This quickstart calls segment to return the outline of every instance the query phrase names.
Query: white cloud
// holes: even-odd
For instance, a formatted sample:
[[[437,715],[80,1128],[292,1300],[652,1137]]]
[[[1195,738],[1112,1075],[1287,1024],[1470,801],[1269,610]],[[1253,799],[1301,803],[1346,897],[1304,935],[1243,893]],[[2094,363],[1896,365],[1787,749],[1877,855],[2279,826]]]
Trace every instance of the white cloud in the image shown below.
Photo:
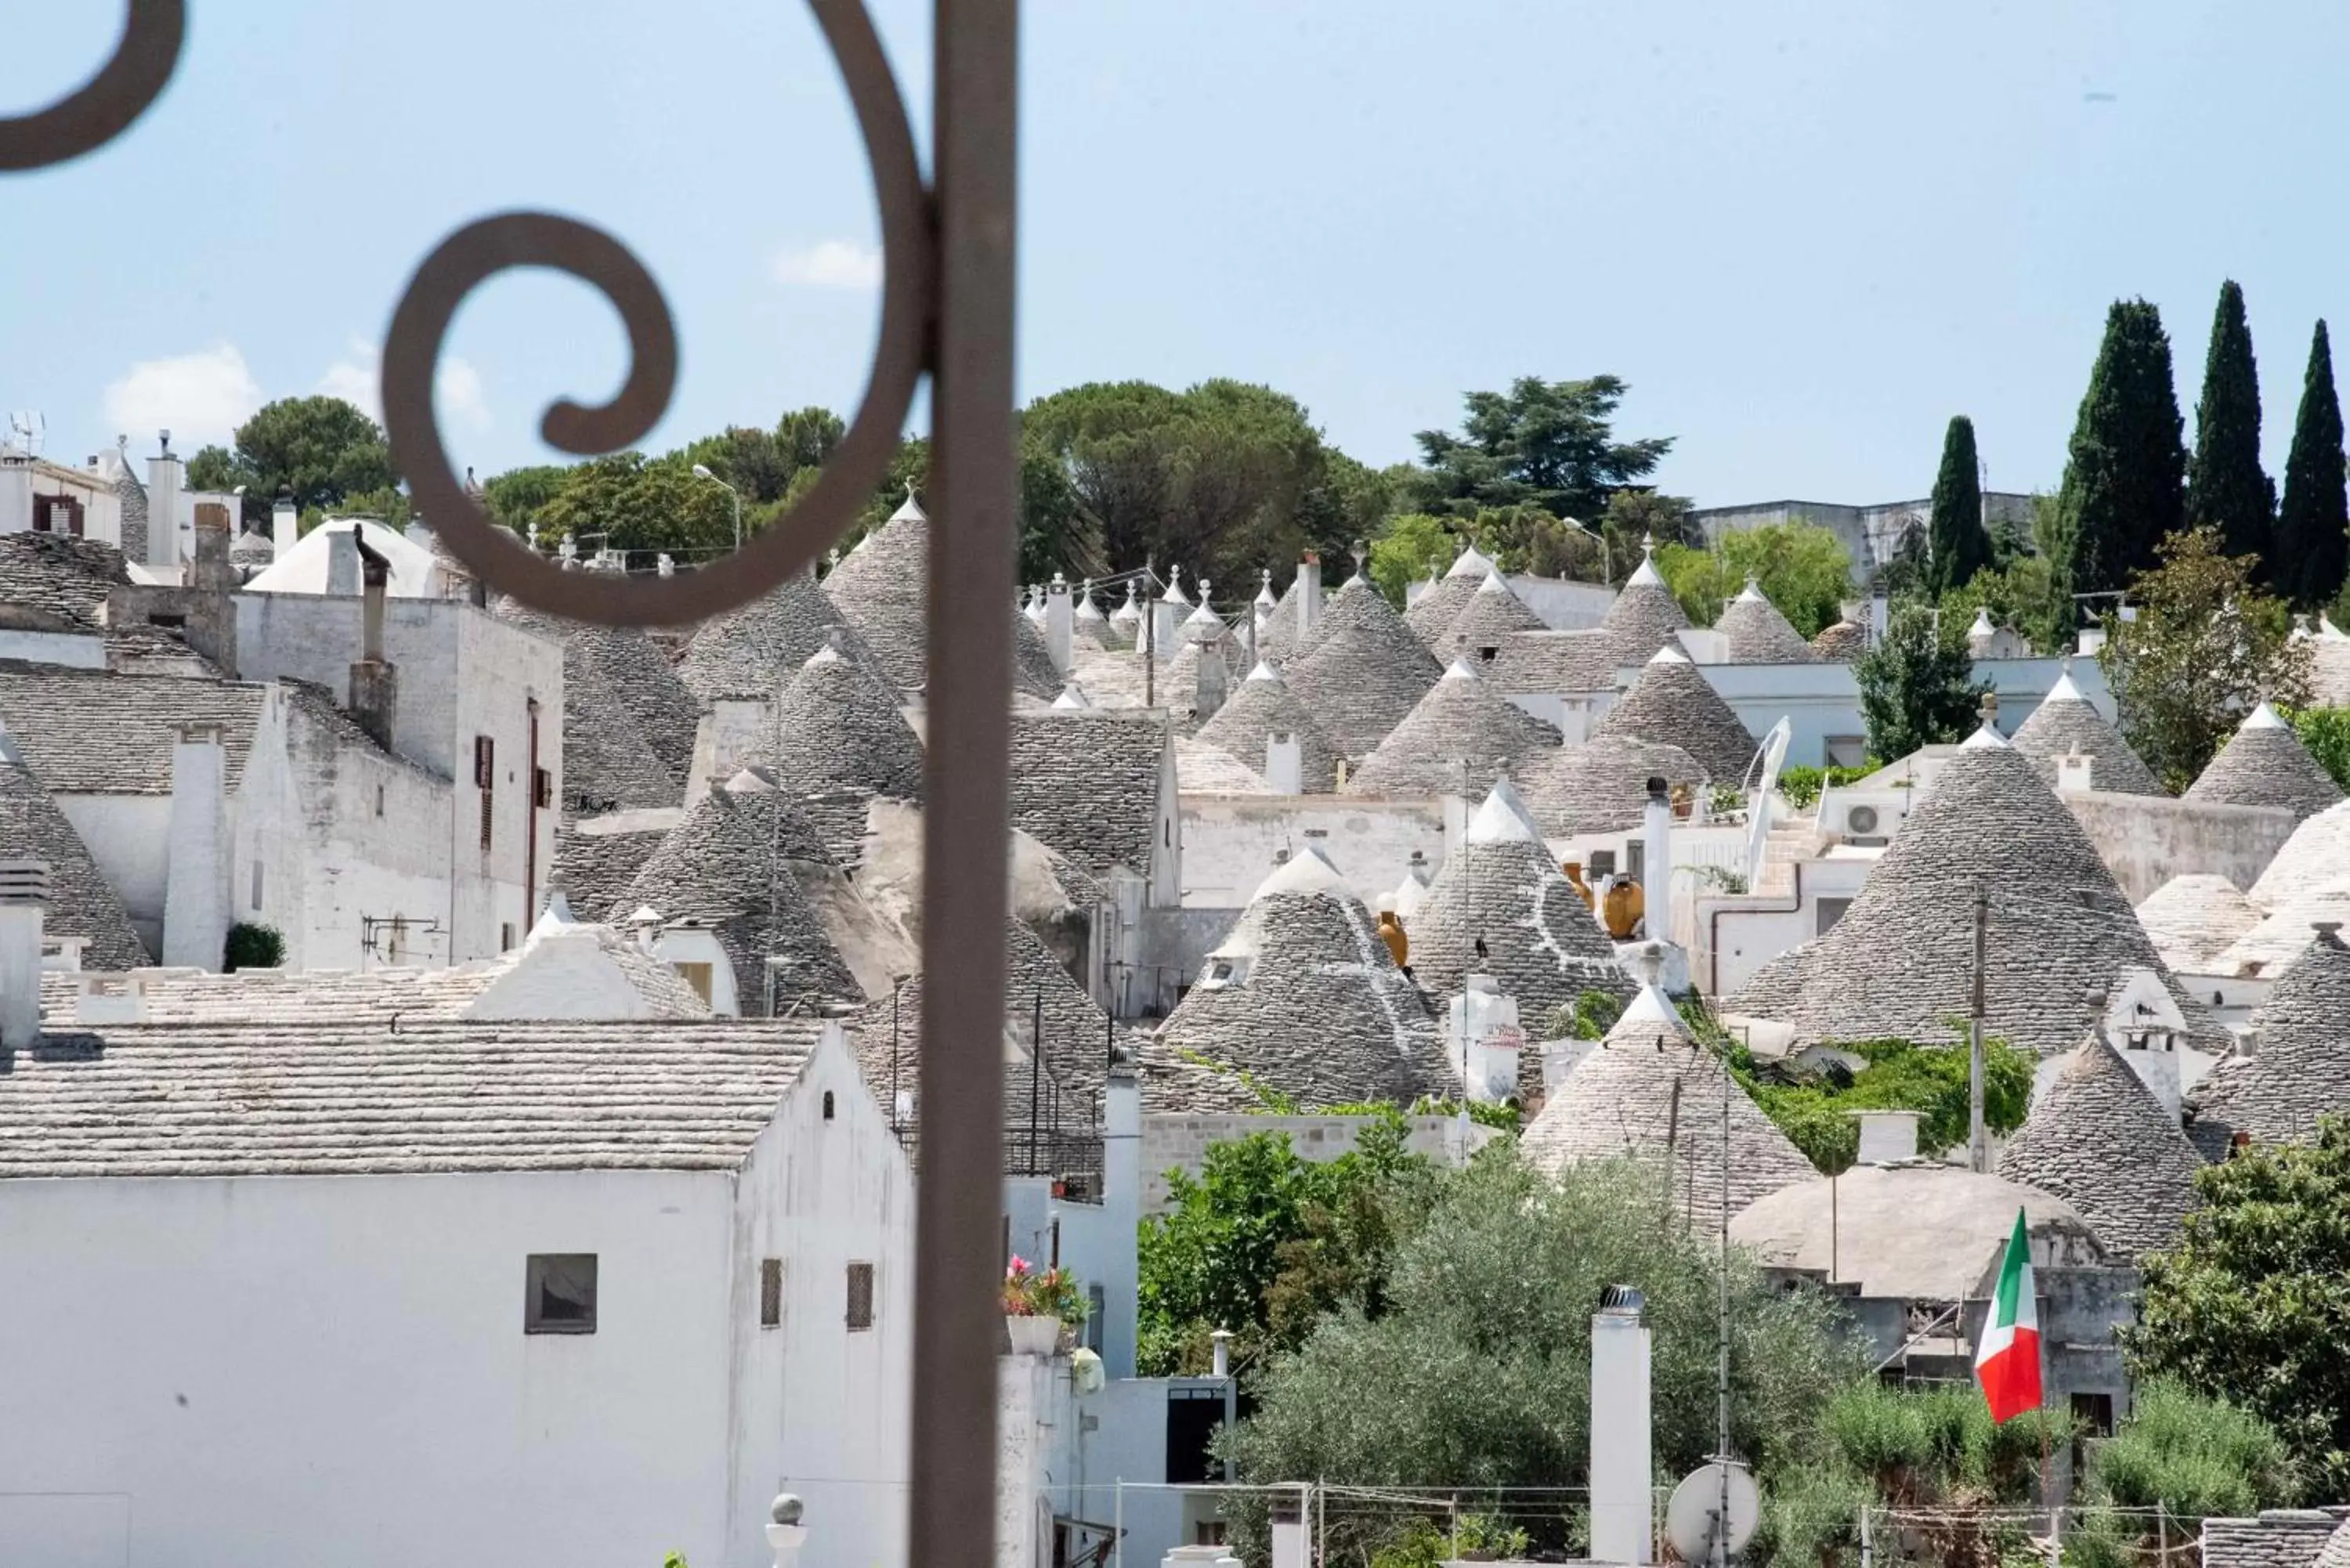
[[[109,428],[141,440],[162,429],[171,429],[178,451],[190,453],[207,444],[229,444],[236,428],[264,402],[262,392],[239,348],[224,342],[209,349],[176,358],[139,362],[104,389],[103,403]]]
[[[350,339],[346,355],[328,368],[315,388],[319,394],[340,398],[380,422],[380,348],[357,337]],[[481,374],[463,358],[446,357],[442,361],[436,384],[438,400],[443,413],[476,431],[487,430],[494,422]]]
[[[861,291],[878,289],[883,279],[883,256],[879,249],[843,240],[827,240],[811,246],[789,248],[778,254],[772,265],[775,280],[785,286]]]

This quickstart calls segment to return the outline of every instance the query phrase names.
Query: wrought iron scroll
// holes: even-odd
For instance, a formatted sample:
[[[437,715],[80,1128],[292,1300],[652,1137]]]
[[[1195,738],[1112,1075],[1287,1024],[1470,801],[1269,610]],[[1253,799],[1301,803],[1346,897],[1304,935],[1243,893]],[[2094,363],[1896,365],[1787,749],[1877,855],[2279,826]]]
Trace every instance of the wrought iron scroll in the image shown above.
[[[20,171],[64,162],[98,149],[127,130],[158,98],[174,72],[185,40],[185,0],[129,0],[125,29],[113,55],[89,81],[53,105],[23,116],[0,117],[0,171]]]

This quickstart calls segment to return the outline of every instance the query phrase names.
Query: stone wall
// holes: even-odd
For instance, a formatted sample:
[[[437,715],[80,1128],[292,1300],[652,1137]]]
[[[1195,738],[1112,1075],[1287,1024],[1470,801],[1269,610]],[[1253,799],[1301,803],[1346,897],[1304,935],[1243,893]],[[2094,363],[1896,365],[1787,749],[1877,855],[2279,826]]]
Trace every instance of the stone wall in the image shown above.
[[[2287,809],[2196,804],[2169,799],[2089,791],[2059,795],[2087,833],[2126,898],[2137,904],[2176,876],[2216,873],[2244,889],[2262,872],[2298,824],[2293,814]]]

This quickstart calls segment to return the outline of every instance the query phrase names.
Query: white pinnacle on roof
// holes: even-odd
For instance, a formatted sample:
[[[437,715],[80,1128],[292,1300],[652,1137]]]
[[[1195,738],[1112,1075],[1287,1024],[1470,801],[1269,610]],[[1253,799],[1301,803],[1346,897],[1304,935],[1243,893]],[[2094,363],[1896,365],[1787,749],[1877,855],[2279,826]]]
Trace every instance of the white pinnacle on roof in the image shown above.
[[[2284,729],[2288,727],[2270,703],[2264,700],[2255,707],[2240,726],[2241,732],[2263,729]]]
[[[1093,597],[1093,581],[1090,577],[1084,579],[1078,603],[1074,612],[1075,618],[1081,621],[1106,619]]]
[[[1758,578],[1751,573],[1747,576],[1742,591],[1733,598],[1732,603],[1757,603],[1765,602],[1765,597],[1760,588]]]
[[[1261,568],[1261,590],[1253,602],[1260,611],[1269,612],[1277,607],[1278,601],[1271,587],[1272,572],[1270,568]]]
[[[927,514],[916,499],[913,487],[910,483],[905,499],[888,520],[892,522],[902,521],[928,522]]]
[[[1442,677],[1445,680],[1476,680],[1482,678],[1463,657],[1456,656],[1447,668]]]
[[[1425,900],[1430,885],[1425,872],[1415,867],[1407,870],[1403,880],[1388,902],[1398,918],[1407,920],[1419,909]]]
[[[1658,649],[1648,662],[1665,664],[1678,663],[1686,664],[1691,661],[1675,642],[1668,642]]]
[[[525,946],[534,944],[546,935],[569,928],[577,924],[565,895],[560,888],[554,888],[549,890],[545,909],[525,937]]]
[[[1265,659],[1260,658],[1244,680],[1251,681],[1266,681],[1285,687],[1286,682],[1279,671]]]
[[[1178,566],[1170,566],[1169,576],[1169,585],[1162,597],[1162,602],[1170,606],[1189,607],[1191,602],[1180,587],[1181,568]]]
[[[1223,628],[1224,624],[1221,618],[1212,608],[1210,603],[1204,598],[1190,617],[1186,618],[1182,624],[1187,631],[1197,628],[1202,631]],[[1203,579],[1202,589],[1204,594],[1207,586]]]
[[[1987,606],[1979,606],[1974,618],[1968,629],[1967,635],[1970,638],[1980,637],[1988,638],[1995,634],[1995,628],[1989,617]]]
[[[1093,705],[1087,699],[1077,682],[1071,679],[1066,683],[1062,691],[1051,705],[1055,710],[1089,710]]]
[[[1481,593],[1510,594],[1513,592],[1497,570],[1489,567],[1477,591]]]
[[[1544,837],[1513,787],[1505,777],[1495,784],[1463,831],[1463,843],[1482,844],[1527,841],[1540,844]]]
[[[2085,698],[2072,679],[2070,671],[2071,659],[2069,655],[2064,658],[2058,680],[2053,685],[2043,700],[2045,703],[2064,701],[2086,701]]]
[[[1263,881],[1252,896],[1251,903],[1274,895],[1302,895],[1330,894],[1345,898],[1352,895],[1347,883],[1318,845],[1310,845],[1285,862]]]
[[[1642,559],[1639,565],[1627,579],[1624,587],[1628,587],[1637,585],[1662,587],[1666,585],[1653,565],[1653,537],[1643,535]]]
[[[1999,732],[1991,720],[1986,718],[1977,731],[1961,743],[1961,749],[2010,749],[2010,742]]]
[[[1611,1038],[1618,1033],[1635,1034],[1646,1024],[1677,1039],[1688,1039],[1686,1023],[1659,984],[1664,957],[1662,944],[1649,940],[1636,950],[1629,961],[1639,981],[1639,990],[1608,1032]]]
[[[1492,575],[1495,569],[1493,562],[1476,549],[1472,545],[1464,545],[1463,548],[1445,575],[1453,577],[1483,576]]]
[[[1120,607],[1107,617],[1113,623],[1121,624],[1138,623],[1142,617],[1138,600],[1137,583],[1130,577],[1127,583],[1126,598]]]

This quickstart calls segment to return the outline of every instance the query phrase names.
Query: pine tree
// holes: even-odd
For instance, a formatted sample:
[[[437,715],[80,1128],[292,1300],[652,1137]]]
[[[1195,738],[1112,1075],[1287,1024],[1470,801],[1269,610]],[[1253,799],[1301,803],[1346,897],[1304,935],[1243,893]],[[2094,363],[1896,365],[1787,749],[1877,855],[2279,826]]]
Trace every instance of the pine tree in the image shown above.
[[[1970,419],[1961,414],[1950,420],[1940,465],[1930,503],[1930,548],[1929,582],[1935,595],[1965,586],[1990,559],[1990,542],[1981,524],[1982,505],[1975,437]]]
[[[2188,475],[2187,525],[2218,531],[2228,555],[2260,556],[2259,575],[2262,581],[2272,580],[2275,493],[2260,462],[2261,415],[2256,363],[2241,288],[2232,279],[2223,282],[2214,318],[2198,415],[2198,440]]]
[[[2155,306],[2141,299],[2115,302],[2069,445],[2068,462],[2060,497],[2072,556],[2064,565],[2068,591],[2075,593],[2118,590],[2134,573],[2154,566],[2156,542],[2183,527],[2185,454],[2168,340]]]
[[[2350,502],[2345,502],[2345,467],[2343,422],[2333,375],[2326,324],[2321,318],[2315,326],[2284,479],[2283,493],[2275,532],[2275,587],[2297,607],[2306,609],[2323,607],[2337,597],[2350,570]]]

